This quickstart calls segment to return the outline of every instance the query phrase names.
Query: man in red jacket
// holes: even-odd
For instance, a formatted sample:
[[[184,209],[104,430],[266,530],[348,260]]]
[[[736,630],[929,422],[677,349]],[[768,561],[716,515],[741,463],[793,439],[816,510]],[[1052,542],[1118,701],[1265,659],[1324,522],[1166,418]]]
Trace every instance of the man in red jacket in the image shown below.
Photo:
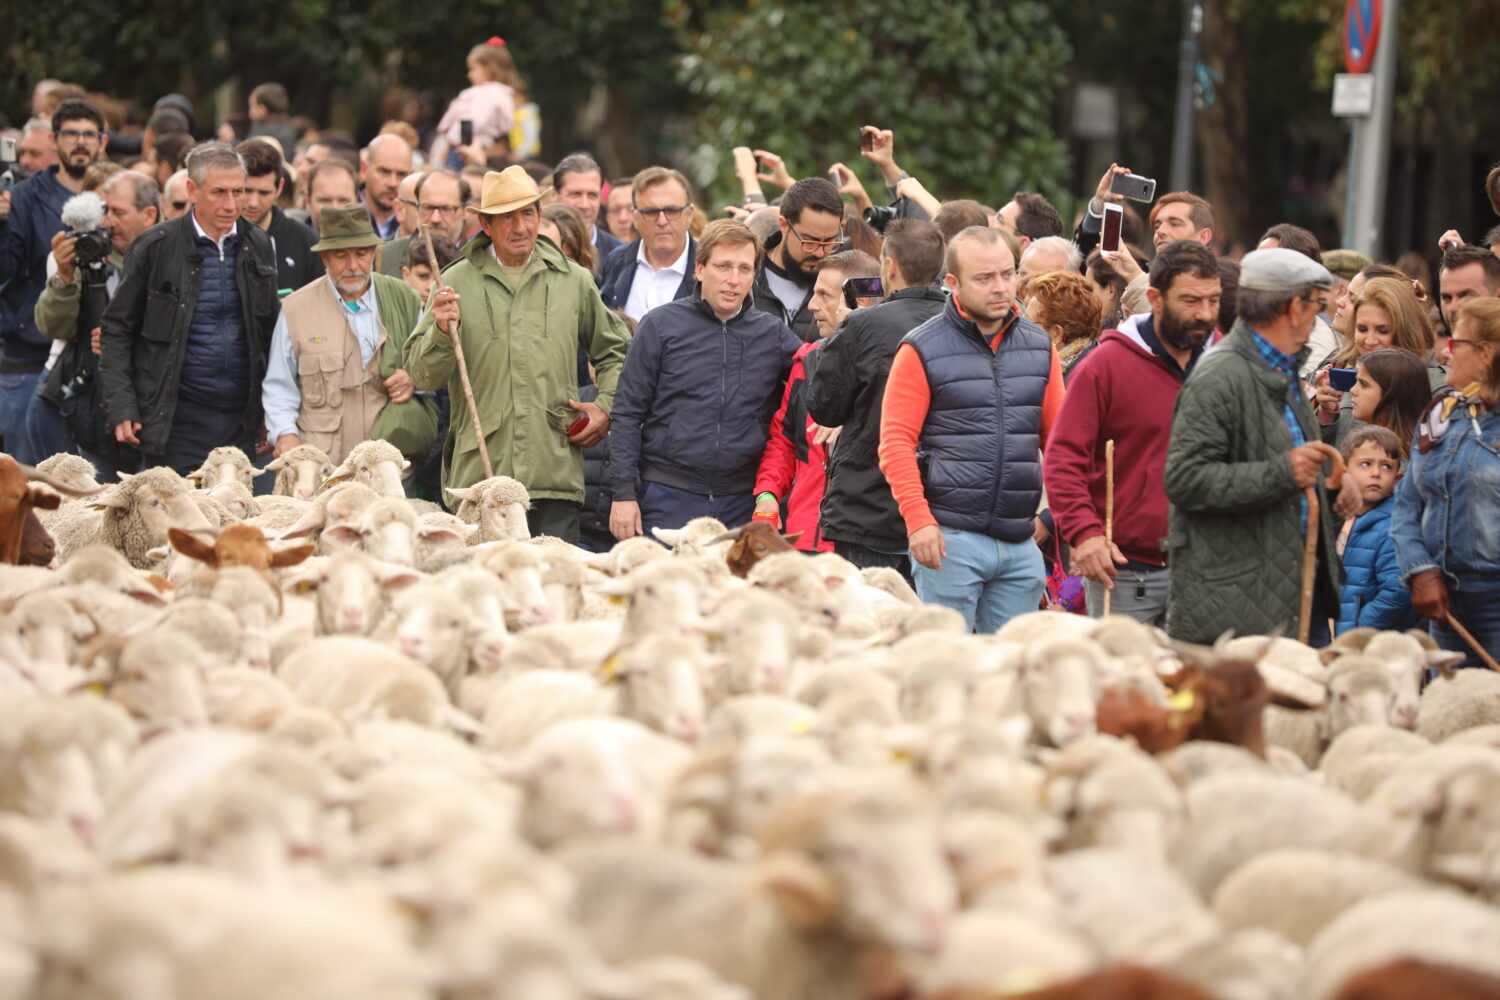
[[[1075,567],[1085,575],[1089,614],[1101,615],[1105,588],[1114,591],[1111,610],[1149,624],[1164,626],[1168,575],[1163,543],[1168,531],[1168,503],[1164,483],[1164,471],[1176,398],[1214,329],[1221,293],[1218,263],[1211,249],[1188,239],[1164,245],[1152,263],[1147,294],[1152,312],[1134,316],[1102,336],[1098,347],[1073,371],[1061,412],[1045,451],[1044,481],[1051,510],[1064,539],[1071,545]],[[1115,481],[1113,542],[1107,542],[1104,530],[1106,502],[1105,448],[1110,439],[1115,440]]]

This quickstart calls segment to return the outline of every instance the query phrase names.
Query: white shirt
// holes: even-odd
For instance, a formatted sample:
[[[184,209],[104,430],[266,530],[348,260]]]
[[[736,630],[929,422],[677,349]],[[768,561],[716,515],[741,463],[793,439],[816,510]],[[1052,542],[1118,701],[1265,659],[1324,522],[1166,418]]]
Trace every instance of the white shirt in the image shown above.
[[[193,225],[198,236],[214,242],[219,251],[221,259],[224,254],[224,241],[236,231],[233,228],[223,236],[216,239],[209,236],[199,223],[196,217],[196,213],[190,207],[189,214]]]
[[[662,268],[656,268],[649,262],[643,239],[638,248],[636,270],[623,312],[632,319],[638,321],[651,309],[673,301],[687,273],[689,241],[685,240],[681,255],[671,264]]]

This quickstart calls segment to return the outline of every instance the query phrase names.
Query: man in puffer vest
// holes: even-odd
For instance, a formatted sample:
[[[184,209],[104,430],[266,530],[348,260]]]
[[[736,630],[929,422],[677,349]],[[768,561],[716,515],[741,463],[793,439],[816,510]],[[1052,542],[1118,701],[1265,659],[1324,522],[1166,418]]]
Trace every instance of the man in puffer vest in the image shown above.
[[[1032,539],[1042,490],[1041,449],[1064,399],[1059,362],[1047,333],[1020,315],[1013,302],[1018,254],[1013,235],[978,226],[964,229],[948,243],[945,282],[953,295],[942,312],[906,335],[893,360],[883,405],[878,459],[906,524],[917,593],[922,600],[954,607],[980,633],[993,633],[1015,616],[1038,608],[1046,581],[1041,552]]]
[[[321,209],[319,221],[320,241],[311,248],[321,256],[326,272],[286,298],[273,333],[267,371],[262,390],[267,429],[278,456],[301,444],[317,445],[338,465],[359,442],[372,438],[377,418],[387,405],[402,405],[413,399],[413,383],[404,369],[382,370],[398,363],[421,308],[416,294],[403,280],[372,272],[379,239],[363,206]]]

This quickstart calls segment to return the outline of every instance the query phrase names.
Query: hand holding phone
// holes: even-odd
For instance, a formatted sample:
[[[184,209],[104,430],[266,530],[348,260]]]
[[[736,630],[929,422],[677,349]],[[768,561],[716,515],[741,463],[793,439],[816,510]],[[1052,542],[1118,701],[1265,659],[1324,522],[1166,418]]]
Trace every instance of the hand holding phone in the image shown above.
[[[1102,252],[1114,253],[1120,251],[1123,220],[1123,210],[1119,204],[1108,203],[1104,207],[1103,224],[1099,247]]]
[[[464,119],[459,122],[460,128],[460,146],[466,146],[471,145],[474,140],[474,124],[472,120],[468,119]]]
[[[860,129],[859,134],[859,147],[862,152],[867,153],[873,150],[874,133],[875,129],[869,126],[865,126]]]
[[[1330,368],[1328,372],[1330,386],[1342,393],[1350,391],[1357,382],[1357,372],[1353,369]]]
[[[1142,202],[1149,202],[1153,200],[1156,188],[1157,180],[1130,173],[1117,173],[1112,176],[1110,183],[1110,192],[1129,199]]]

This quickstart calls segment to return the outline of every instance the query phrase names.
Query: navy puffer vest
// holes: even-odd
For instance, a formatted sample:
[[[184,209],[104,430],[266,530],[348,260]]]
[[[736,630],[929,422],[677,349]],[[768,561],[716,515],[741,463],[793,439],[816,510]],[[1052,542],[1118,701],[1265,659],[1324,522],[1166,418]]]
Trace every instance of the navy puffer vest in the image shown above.
[[[939,525],[985,534],[1011,543],[1030,539],[1042,489],[1040,438],[1042,406],[1051,365],[1052,343],[1042,328],[1017,316],[1006,330],[998,350],[993,352],[974,323],[961,317],[951,299],[943,312],[905,336],[922,360],[931,392],[930,408],[920,436],[918,457],[926,499]]]
[[[202,279],[184,348],[180,373],[179,400],[202,408],[226,411],[238,411],[244,408],[250,389],[249,357],[236,268],[240,237],[236,232],[226,239],[222,259],[213,241],[199,235],[195,242],[201,256]]]

